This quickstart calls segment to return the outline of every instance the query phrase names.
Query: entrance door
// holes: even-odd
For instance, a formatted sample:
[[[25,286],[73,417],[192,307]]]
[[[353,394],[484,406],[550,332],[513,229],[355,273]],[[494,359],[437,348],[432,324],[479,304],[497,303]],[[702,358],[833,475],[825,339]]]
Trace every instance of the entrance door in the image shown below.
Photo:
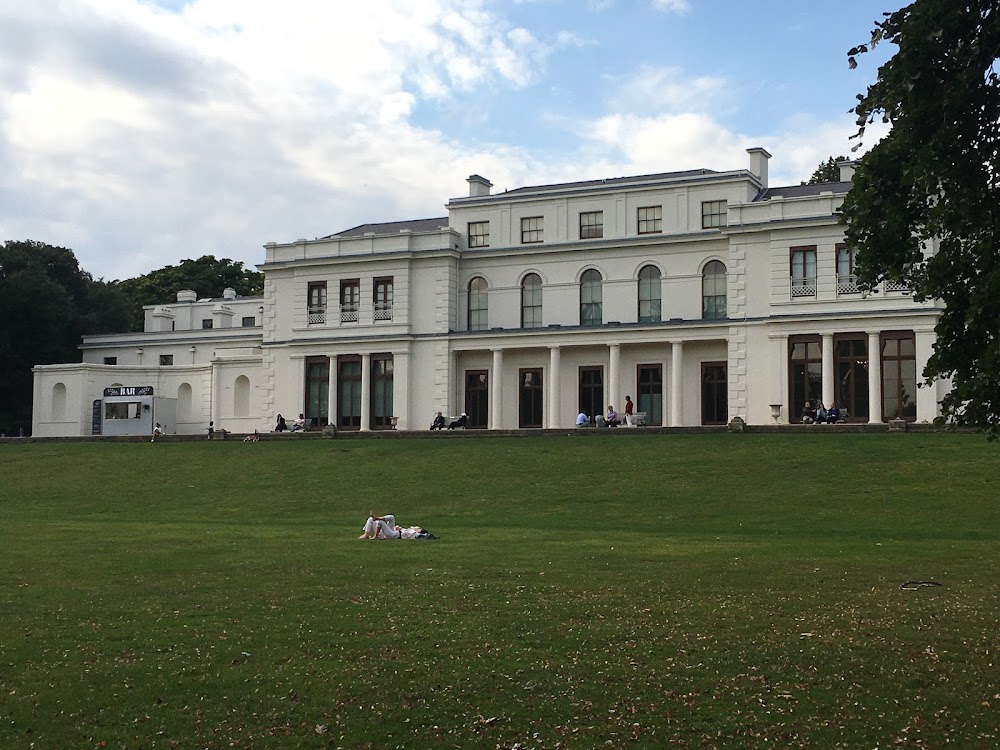
[[[662,388],[663,382],[661,365],[639,365],[637,371],[637,381],[638,385],[637,400],[637,411],[646,413],[646,425],[662,425]]]
[[[728,417],[728,399],[727,362],[702,362],[702,424],[726,424]]]
[[[328,357],[309,357],[306,361],[306,389],[305,417],[308,424],[312,427],[325,426],[328,422],[328,408],[330,364]]]
[[[579,367],[579,409],[593,420],[597,415],[603,415],[605,411],[603,373],[603,366]]]
[[[519,370],[519,428],[541,428],[543,424],[543,387],[542,370],[539,368]]]
[[[489,379],[487,370],[470,370],[465,373],[465,412],[468,417],[468,428],[486,429],[488,425],[489,393]]]
[[[361,375],[362,365],[360,357],[339,357],[338,362],[338,380],[337,384],[338,396],[338,427],[347,430],[359,430],[361,423]]]

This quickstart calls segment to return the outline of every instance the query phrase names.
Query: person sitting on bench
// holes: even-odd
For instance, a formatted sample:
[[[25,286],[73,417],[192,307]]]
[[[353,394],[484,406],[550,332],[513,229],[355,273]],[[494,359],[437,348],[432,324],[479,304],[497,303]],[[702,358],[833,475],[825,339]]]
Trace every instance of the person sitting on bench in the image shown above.
[[[453,421],[447,425],[447,430],[452,430],[458,428],[466,428],[468,420],[467,414],[463,412],[458,419]]]

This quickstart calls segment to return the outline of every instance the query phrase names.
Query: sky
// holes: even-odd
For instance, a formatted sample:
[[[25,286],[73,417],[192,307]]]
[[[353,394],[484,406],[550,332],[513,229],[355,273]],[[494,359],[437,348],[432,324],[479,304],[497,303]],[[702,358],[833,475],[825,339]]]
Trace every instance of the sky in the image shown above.
[[[255,266],[264,260],[263,244],[329,235],[363,223],[446,216],[445,202],[468,194],[467,176],[479,173],[495,183],[494,192],[531,185],[699,168],[728,170],[748,168],[747,148],[762,146],[770,152],[770,185],[799,184],[828,156],[852,155],[856,125],[849,110],[894,49],[884,44],[848,70],[846,50],[869,39],[874,21],[903,3],[893,0],[674,0],[72,0],[0,0],[0,241],[29,239],[70,248],[94,278],[124,279],[206,254]],[[870,128],[858,157],[881,135]]]

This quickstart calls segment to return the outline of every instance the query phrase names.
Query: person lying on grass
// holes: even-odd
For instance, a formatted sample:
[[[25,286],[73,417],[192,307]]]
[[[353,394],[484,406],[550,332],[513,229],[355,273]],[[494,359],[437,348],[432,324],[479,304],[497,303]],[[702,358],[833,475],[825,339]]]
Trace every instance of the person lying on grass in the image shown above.
[[[425,529],[418,526],[404,527],[396,525],[394,515],[377,516],[372,512],[366,522],[363,533],[359,538],[364,539],[435,539],[436,537]]]

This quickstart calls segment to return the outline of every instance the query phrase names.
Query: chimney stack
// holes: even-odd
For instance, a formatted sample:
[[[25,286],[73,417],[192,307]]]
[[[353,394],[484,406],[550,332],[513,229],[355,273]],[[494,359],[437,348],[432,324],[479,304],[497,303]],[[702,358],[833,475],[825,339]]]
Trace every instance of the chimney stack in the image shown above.
[[[837,161],[836,163],[840,171],[840,182],[852,182],[856,166],[856,162],[852,160]]]
[[[750,159],[749,171],[759,179],[764,190],[768,187],[768,164],[771,154],[761,147],[755,147],[747,149]]]
[[[493,185],[489,180],[477,174],[473,174],[466,180],[469,184],[469,197],[475,197],[488,196]]]

